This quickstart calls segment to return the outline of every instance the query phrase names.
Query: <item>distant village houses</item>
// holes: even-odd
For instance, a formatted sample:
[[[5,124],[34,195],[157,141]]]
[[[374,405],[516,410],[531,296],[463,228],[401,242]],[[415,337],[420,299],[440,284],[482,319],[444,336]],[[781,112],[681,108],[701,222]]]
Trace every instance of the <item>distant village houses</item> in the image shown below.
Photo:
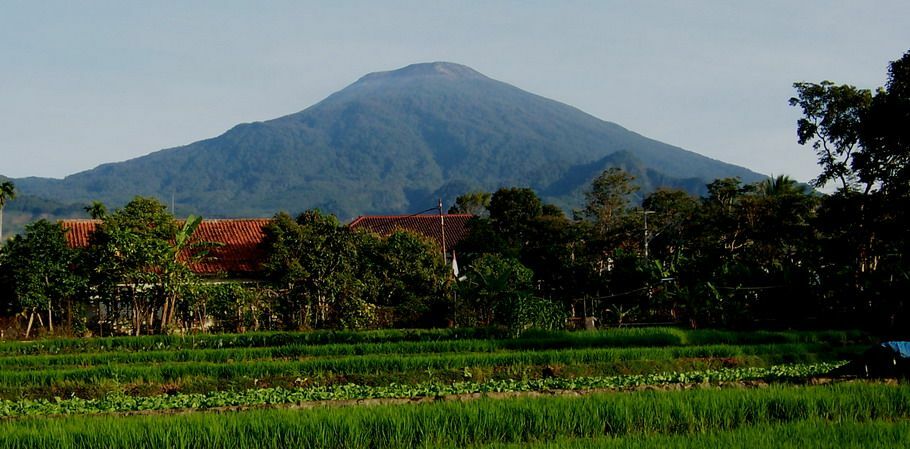
[[[193,236],[193,240],[218,244],[208,250],[207,256],[200,260],[191,260],[188,265],[195,274],[210,278],[244,279],[256,277],[266,256],[261,244],[265,236],[263,229],[271,220],[267,218],[242,218],[238,219],[203,219]],[[348,224],[352,229],[372,232],[384,238],[400,230],[411,232],[423,236],[436,243],[440,250],[445,249],[449,252],[468,234],[467,222],[474,216],[468,214],[447,214],[443,215],[382,215],[360,216]],[[60,220],[60,225],[67,230],[66,237],[69,247],[84,248],[89,246],[91,234],[102,220],[80,219]]]
[[[468,214],[454,214],[434,215],[428,214],[426,215],[381,215],[361,216],[352,221],[349,225],[352,229],[361,229],[386,237],[397,231],[403,230],[424,236],[436,243],[440,249],[450,254],[454,247],[468,235],[468,221],[475,216]]]

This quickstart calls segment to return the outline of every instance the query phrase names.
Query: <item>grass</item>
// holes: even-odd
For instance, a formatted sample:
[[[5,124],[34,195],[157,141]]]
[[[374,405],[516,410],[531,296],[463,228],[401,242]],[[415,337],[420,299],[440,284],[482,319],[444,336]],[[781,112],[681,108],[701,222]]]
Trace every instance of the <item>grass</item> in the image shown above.
[[[414,383],[532,379],[553,376],[572,378],[688,371],[734,367],[766,367],[777,364],[827,362],[851,358],[865,349],[869,335],[853,331],[787,332],[741,332],[663,328],[635,328],[585,332],[531,332],[519,339],[478,338],[497,335],[495,330],[462,329],[365,331],[361,332],[261,333],[231,335],[124,337],[97,339],[64,339],[29,342],[0,342],[0,379],[0,399],[69,397],[98,398],[113,392],[150,397],[162,393],[202,393],[210,391],[355,383],[370,386]]]
[[[564,438],[553,441],[545,441],[515,444],[499,444],[476,446],[474,448],[493,449],[693,449],[716,448],[759,449],[863,449],[878,448],[896,449],[910,447],[910,421],[905,420],[893,421],[875,420],[862,422],[828,421],[821,419],[813,419],[782,424],[777,423],[743,427],[734,430],[666,435],[662,434],[626,435],[619,437],[584,438],[580,439]]]
[[[18,341],[0,341],[0,355],[27,355],[106,352],[201,349],[252,348],[299,345],[358,345],[371,343],[424,342],[441,342],[471,339],[480,340],[498,340],[498,345],[504,349],[523,349],[537,347],[562,348],[597,347],[656,347],[723,344],[746,345],[800,343],[820,343],[827,344],[868,343],[873,341],[873,337],[860,331],[764,331],[742,332],[718,330],[687,330],[676,328],[627,328],[611,329],[594,332],[555,332],[533,331],[517,339],[503,339],[503,332],[495,329],[416,329],[406,330],[283,332],[256,332],[240,334],[206,334],[183,336],[157,336],[53,339],[22,342]]]
[[[318,365],[327,370],[335,370],[336,365],[345,366],[352,360],[373,360],[367,370],[386,369],[385,365],[400,368],[400,364],[387,361],[390,355],[417,360],[462,360],[466,357],[476,361],[485,359],[500,360],[517,360],[521,362],[557,363],[562,360],[571,363],[619,361],[634,360],[664,360],[685,358],[736,357],[755,355],[773,355],[797,357],[801,354],[838,353],[852,354],[866,346],[856,345],[836,347],[821,344],[797,343],[773,345],[710,345],[655,348],[649,347],[614,348],[573,348],[553,349],[544,345],[535,349],[523,347],[519,350],[507,350],[493,342],[471,340],[463,342],[378,344],[313,346],[298,345],[281,347],[130,352],[0,357],[0,371],[33,371],[37,369],[49,369],[56,370],[97,366],[130,365],[137,364],[226,363],[271,361],[294,362],[322,360]],[[426,362],[442,364],[446,362]],[[485,362],[474,363],[481,366]]]
[[[605,448],[708,447],[858,447],[860,440],[892,448],[907,440],[910,415],[910,386],[864,383],[809,387],[787,383],[826,371],[827,367],[794,365],[772,369],[770,365],[829,362],[851,358],[865,350],[875,337],[858,331],[822,331],[740,332],[667,328],[635,328],[585,332],[530,332],[517,339],[506,339],[498,330],[462,329],[287,333],[279,332],[221,335],[117,337],[97,339],[53,339],[30,342],[0,342],[0,399],[0,447],[88,448],[93,447],[370,448],[440,447],[493,448],[601,447]],[[543,397],[483,398],[468,402],[424,400],[421,404],[250,410],[239,412],[200,412],[206,408],[278,406],[323,400],[484,395],[497,392],[543,392]],[[624,391],[630,387],[676,385],[714,385],[757,379],[770,380],[770,388],[696,389],[689,391]],[[545,392],[552,390],[618,389],[626,392],[575,397],[546,397]],[[177,409],[196,410],[192,413],[137,416],[103,415],[110,412],[172,412]]]
[[[197,413],[178,416],[78,417],[8,421],[0,424],[0,447],[61,449],[92,447],[123,448],[290,448],[357,448],[463,447],[515,443],[523,444],[570,439],[634,438],[646,439],[650,436],[681,435],[710,438],[714,435],[735,435],[728,432],[751,426],[773,426],[798,423],[823,422],[876,423],[910,419],[910,386],[855,384],[823,387],[776,387],[748,390],[701,390],[674,392],[640,392],[625,394],[603,394],[577,398],[527,398],[436,403],[410,406],[384,406],[287,410],[263,410],[222,414]],[[683,443],[693,446],[699,440],[688,438]],[[907,429],[901,426],[896,436],[904,435]]]

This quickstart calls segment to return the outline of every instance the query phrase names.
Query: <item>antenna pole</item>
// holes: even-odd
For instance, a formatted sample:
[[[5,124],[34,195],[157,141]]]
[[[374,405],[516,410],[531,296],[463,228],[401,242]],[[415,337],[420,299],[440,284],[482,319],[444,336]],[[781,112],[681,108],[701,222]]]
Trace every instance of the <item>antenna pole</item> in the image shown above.
[[[443,209],[443,203],[441,197],[438,200],[438,209],[440,218],[441,238],[442,253],[444,265],[447,261],[447,256],[446,241],[444,220]]]

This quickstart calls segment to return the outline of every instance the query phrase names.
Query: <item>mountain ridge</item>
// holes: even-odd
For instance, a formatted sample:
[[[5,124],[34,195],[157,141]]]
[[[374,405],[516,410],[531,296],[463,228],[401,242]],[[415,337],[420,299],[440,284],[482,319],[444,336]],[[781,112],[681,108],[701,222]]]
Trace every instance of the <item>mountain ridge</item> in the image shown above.
[[[560,191],[558,181],[577,169],[622,151],[646,167],[641,176],[674,179],[700,179],[707,183],[717,177],[738,176],[749,183],[764,176],[641,135],[572,107],[490,78],[464,65],[442,62],[409,65],[396,70],[370,73],[306,109],[270,120],[238,124],[218,136],[69,175],[63,179],[21,178],[15,181],[23,192],[64,202],[102,201],[117,206],[137,195],[156,196],[168,202],[174,197],[178,213],[201,213],[207,216],[268,216],[278,210],[296,211],[318,206],[344,218],[367,213],[400,213],[427,208],[419,202],[454,182],[468,188],[492,190],[500,186],[519,185],[535,188],[553,201],[571,207],[577,192]]]

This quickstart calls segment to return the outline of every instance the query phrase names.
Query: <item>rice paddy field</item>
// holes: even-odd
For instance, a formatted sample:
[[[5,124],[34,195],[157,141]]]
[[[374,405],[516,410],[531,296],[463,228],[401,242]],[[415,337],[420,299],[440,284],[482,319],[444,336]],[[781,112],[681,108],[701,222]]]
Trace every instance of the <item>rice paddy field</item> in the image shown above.
[[[720,447],[763,448],[910,448],[910,387],[903,380],[864,380],[838,374],[840,367],[877,341],[873,336],[857,331],[745,332],[648,328],[577,332],[534,332],[512,339],[488,329],[401,330],[354,332],[260,333],[229,335],[163,336],[0,342],[0,447],[25,448],[693,448]]]

